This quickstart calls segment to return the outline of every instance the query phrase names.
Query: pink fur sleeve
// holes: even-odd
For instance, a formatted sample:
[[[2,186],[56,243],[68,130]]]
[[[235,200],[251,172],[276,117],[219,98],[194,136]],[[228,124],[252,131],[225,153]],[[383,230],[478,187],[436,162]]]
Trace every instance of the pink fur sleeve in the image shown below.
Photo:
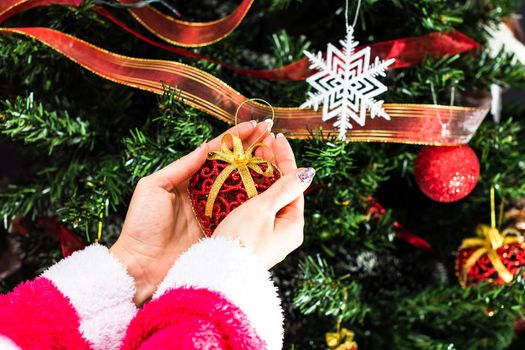
[[[137,311],[133,302],[134,288],[134,281],[127,273],[125,268],[105,247],[95,244],[62,260],[48,269],[43,275],[33,281],[20,284],[13,292],[0,297],[0,349],[71,349],[116,350],[120,348],[127,326]]]
[[[63,344],[63,348],[72,349],[90,349],[89,345],[79,332],[79,318],[74,308],[59,290],[47,279],[40,277],[33,281],[21,284],[11,293],[0,298],[0,334],[11,341],[12,348],[17,350],[16,346],[21,349],[52,349],[57,344]],[[8,340],[0,339],[0,345]]]
[[[204,290],[216,296],[211,299],[216,300],[217,314],[221,309],[221,305],[229,305],[240,311],[232,314],[240,324],[253,329],[265,345],[257,349],[278,350],[282,349],[283,327],[283,317],[278,294],[270,275],[258,258],[247,247],[242,247],[238,241],[222,238],[207,238],[194,245],[178,259],[156,291],[153,299],[163,300],[168,295],[186,290]],[[207,318],[205,320],[220,319],[220,315],[214,314],[213,319]],[[214,303],[207,307],[213,311]]]
[[[190,349],[205,349],[258,350],[267,349],[266,344],[260,339],[243,312],[219,293],[205,289],[187,288],[177,288],[171,290],[159,298],[147,303],[132,321],[128,329],[122,350]]]

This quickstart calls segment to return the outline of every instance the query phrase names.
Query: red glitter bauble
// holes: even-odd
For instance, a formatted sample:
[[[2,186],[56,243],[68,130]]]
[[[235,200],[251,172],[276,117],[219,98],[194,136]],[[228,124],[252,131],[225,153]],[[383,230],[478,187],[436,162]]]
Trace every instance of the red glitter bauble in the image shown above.
[[[467,273],[465,285],[473,285],[483,281],[488,281],[497,284],[504,284],[505,282],[498,274],[487,254],[485,254],[479,258]],[[512,243],[495,250],[503,264],[511,274],[515,275],[521,268],[525,266],[525,248],[523,244],[519,243]],[[456,273],[460,278],[460,274],[463,270],[463,267],[469,258],[477,248],[468,248],[459,251],[456,258]]]
[[[233,210],[249,199],[240,175],[238,171],[234,170],[225,181],[218,193],[213,208],[212,217],[205,216],[205,209],[208,195],[216,179],[223,169],[230,165],[226,162],[215,160],[207,160],[197,173],[190,180],[188,189],[194,212],[199,223],[206,236],[210,237],[221,221]],[[259,194],[263,192],[267,189],[276,181],[281,177],[280,173],[275,165],[272,177],[266,177],[250,169],[249,170]],[[262,164],[260,166],[263,171],[266,170],[266,165]]]
[[[468,195],[475,187],[479,177],[480,167],[478,159],[474,151],[467,145],[460,146],[425,146],[419,153],[415,162],[414,169],[415,179],[423,193],[430,198],[439,202],[453,202],[462,199]]]

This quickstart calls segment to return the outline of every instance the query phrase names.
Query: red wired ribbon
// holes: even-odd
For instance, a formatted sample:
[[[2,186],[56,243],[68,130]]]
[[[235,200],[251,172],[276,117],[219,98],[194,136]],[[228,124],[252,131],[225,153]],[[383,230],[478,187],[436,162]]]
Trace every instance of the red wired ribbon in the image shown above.
[[[235,30],[242,21],[255,0],[242,0],[241,4],[228,15],[218,20],[207,22],[189,22],[176,19],[166,15],[150,6],[129,9],[133,16],[146,28],[151,32],[160,38],[172,44],[179,46],[193,47],[206,46],[212,44],[221,40]],[[133,3],[137,0],[120,0],[121,3]]]
[[[230,14],[218,20],[207,22],[190,22],[174,19],[149,6],[128,9],[131,13],[143,26],[162,39],[175,45],[182,46],[191,46],[196,47],[209,45],[222,39],[235,30],[242,21],[250,8],[254,0],[243,0],[239,6]],[[0,0],[0,22],[4,21],[8,18],[28,9],[44,6],[53,5],[65,5],[80,6],[83,0]],[[133,3],[137,0],[120,0],[121,3]]]
[[[0,33],[16,33],[37,39],[83,67],[104,78],[124,85],[160,94],[164,93],[167,86],[176,88],[178,100],[233,125],[236,109],[248,99],[216,77],[197,68],[173,61],[144,59],[119,55],[100,48],[72,36],[49,28],[0,28]],[[348,135],[348,140],[361,142],[366,141],[450,145],[467,143],[489,110],[484,108],[413,104],[383,104],[384,109],[390,115],[391,121],[380,118],[370,119],[365,126],[356,125]],[[282,132],[294,138],[310,138],[312,129],[321,128],[328,133],[334,132],[334,126],[329,122],[322,122],[322,111],[293,107],[275,107],[275,132]],[[271,108],[255,101],[248,101],[245,108],[239,111],[239,120],[262,119],[273,113]]]
[[[424,35],[370,44],[372,55],[383,59],[396,58],[396,61],[387,69],[394,69],[408,67],[419,63],[426,57],[442,57],[446,55],[453,55],[472,50],[480,46],[479,44],[467,36],[457,31],[453,31],[445,34],[437,32]],[[127,26],[112,15],[107,10],[100,8],[97,12],[139,39],[152,45],[183,56],[206,60],[238,73],[264,79],[288,81],[301,81],[306,79],[316,71],[309,68],[309,60],[304,58],[287,65],[278,68],[266,70],[256,70],[240,68],[220,61],[211,57],[180,48],[164,44],[148,38]],[[359,46],[354,50],[358,51],[365,46]]]
[[[36,39],[70,59],[79,65],[104,78],[121,84],[159,94],[164,94],[167,86],[177,89],[177,97],[181,102],[194,107],[219,119],[234,124],[233,116],[240,105],[246,102],[246,106],[239,114],[239,121],[264,118],[273,112],[268,106],[251,101],[216,77],[194,67],[171,61],[146,59],[122,56],[95,46],[77,38],[50,28],[34,27],[32,28],[0,28],[0,33],[8,34],[17,33]],[[467,143],[489,110],[485,107],[480,108],[414,104],[384,104],[384,108],[391,120],[380,118],[369,119],[365,126],[356,125],[347,137],[348,141],[367,142],[388,142],[445,145],[453,145]],[[402,39],[373,45],[374,54],[397,55],[398,65],[407,65],[412,61],[424,57],[414,45],[423,45],[432,53],[440,46],[435,42],[452,43],[462,40],[466,43],[462,49],[478,45],[459,33],[445,34],[430,34],[424,37]],[[335,132],[332,123],[322,121],[322,111],[293,107],[275,107],[275,132],[282,132],[293,138],[309,138],[313,129],[321,128],[327,133]],[[81,0],[0,0],[0,20],[4,20],[22,10],[52,4],[66,4],[78,6]],[[261,77],[276,77],[299,80],[306,77],[307,63],[303,60],[276,70],[268,71],[255,71]],[[107,11],[99,10],[103,14],[111,16]]]
[[[155,35],[172,44],[183,46],[204,46],[220,40],[233,31],[240,24],[254,0],[245,0],[231,14],[218,21],[190,23],[174,19],[150,7],[130,10],[137,20]],[[453,55],[469,51],[479,47],[478,43],[461,33],[453,31],[448,33],[431,33],[420,36],[399,39],[371,44],[372,55],[383,59],[396,58],[395,63],[391,65],[389,69],[408,67],[419,63],[426,57],[442,57],[446,55]],[[271,80],[296,81],[304,80],[315,72],[309,68],[309,59],[304,58],[292,63],[275,69],[263,70],[244,69],[192,51],[153,40],[135,31],[120,21],[103,8],[96,8],[98,13],[139,39],[149,44],[183,56],[210,61],[223,67],[241,74]],[[55,4],[79,6],[82,0],[2,0],[0,4],[0,22],[18,13],[31,8]],[[134,1],[126,0],[123,3],[129,3]]]

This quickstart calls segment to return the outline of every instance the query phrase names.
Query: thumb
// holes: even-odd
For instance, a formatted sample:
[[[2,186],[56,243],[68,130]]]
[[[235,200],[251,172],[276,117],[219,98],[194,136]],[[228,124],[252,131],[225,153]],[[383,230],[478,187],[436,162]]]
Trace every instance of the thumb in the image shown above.
[[[155,178],[163,183],[166,190],[170,191],[181,183],[188,179],[195,173],[198,171],[205,161],[208,153],[208,145],[204,143],[190,153],[175,161],[150,176]]]
[[[274,183],[271,187],[261,194],[256,197],[257,201],[265,201],[269,203],[272,209],[276,212],[292,202],[300,196],[308,187],[311,183],[315,175],[315,169],[311,168],[300,168],[284,176]]]

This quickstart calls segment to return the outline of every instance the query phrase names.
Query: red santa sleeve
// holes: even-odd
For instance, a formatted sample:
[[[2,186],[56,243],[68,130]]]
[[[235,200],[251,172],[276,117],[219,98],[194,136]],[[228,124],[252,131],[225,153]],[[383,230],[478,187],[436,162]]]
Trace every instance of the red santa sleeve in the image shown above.
[[[0,349],[36,349],[119,349],[128,325],[136,312],[133,297],[135,292],[133,279],[128,275],[124,267],[104,246],[93,245],[57,263],[33,281],[23,283],[10,293],[0,297]]]
[[[142,350],[163,349],[262,349],[277,350],[282,348],[283,326],[283,316],[278,295],[269,273],[255,255],[247,248],[241,246],[238,241],[221,238],[202,240],[182,255],[170,270],[151,301],[140,310],[129,326],[123,348],[125,350],[138,349]]]

